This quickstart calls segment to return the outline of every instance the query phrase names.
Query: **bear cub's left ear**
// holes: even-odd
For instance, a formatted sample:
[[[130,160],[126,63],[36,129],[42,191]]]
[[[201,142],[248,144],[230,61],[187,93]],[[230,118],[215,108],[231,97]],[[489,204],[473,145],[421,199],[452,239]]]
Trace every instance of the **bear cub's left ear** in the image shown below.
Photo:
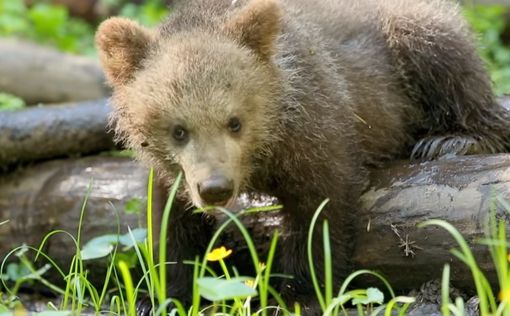
[[[275,52],[275,41],[281,30],[281,17],[282,19],[281,9],[278,0],[251,0],[248,4],[232,17],[224,26],[227,33],[238,39],[240,43],[251,49],[263,60],[269,60]]]
[[[99,53],[99,57],[106,75],[108,82],[114,87],[120,86],[130,81],[133,77],[134,72],[139,69],[143,60],[147,55],[149,48],[155,37],[154,32],[141,26],[135,22],[125,18],[113,17],[101,23],[96,33],[95,40]]]

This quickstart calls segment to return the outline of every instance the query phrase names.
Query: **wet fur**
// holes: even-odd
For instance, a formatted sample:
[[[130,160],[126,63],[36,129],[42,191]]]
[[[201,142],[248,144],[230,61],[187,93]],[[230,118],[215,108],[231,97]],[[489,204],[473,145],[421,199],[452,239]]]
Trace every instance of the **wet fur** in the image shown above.
[[[96,38],[104,68],[114,89],[112,101],[116,109],[112,118],[118,138],[136,151],[141,160],[153,166],[170,184],[176,171],[189,169],[201,162],[192,155],[184,159],[169,142],[169,126],[176,117],[218,132],[226,110],[237,106],[233,100],[243,98],[242,110],[248,119],[245,133],[235,142],[217,143],[224,152],[238,151],[235,161],[226,169],[220,164],[210,167],[231,172],[238,182],[239,191],[262,192],[277,196],[285,207],[286,220],[284,228],[290,235],[283,243],[279,262],[282,272],[294,275],[294,279],[282,285],[281,291],[288,302],[299,301],[306,306],[305,314],[319,313],[310,282],[305,249],[308,225],[317,206],[327,197],[331,200],[320,218],[328,219],[334,259],[334,274],[336,281],[351,271],[348,263],[352,242],[350,224],[358,206],[357,199],[367,183],[368,168],[392,159],[409,157],[430,159],[452,154],[507,152],[510,146],[509,114],[495,102],[488,76],[475,50],[471,35],[455,4],[448,1],[386,0],[341,1],[269,0],[236,1],[226,0],[194,0],[182,2],[158,30],[147,30],[128,21],[114,18],[102,24]],[[211,224],[183,209],[176,214],[176,230],[170,241],[178,245],[170,255],[176,260],[189,259],[203,250],[200,231]],[[183,278],[180,288],[173,288],[171,293],[183,299],[189,294],[190,279],[176,266],[173,272]],[[315,250],[318,275],[322,276],[322,237],[317,233]],[[199,169],[185,175],[188,183],[206,171]],[[193,192],[182,192],[180,198],[185,205]],[[213,158],[222,154],[211,149]]]

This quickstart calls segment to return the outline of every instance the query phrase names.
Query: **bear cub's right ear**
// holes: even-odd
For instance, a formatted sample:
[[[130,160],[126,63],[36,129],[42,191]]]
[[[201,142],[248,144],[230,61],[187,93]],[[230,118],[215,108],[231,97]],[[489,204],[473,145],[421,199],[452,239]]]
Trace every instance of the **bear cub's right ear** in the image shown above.
[[[108,81],[114,87],[120,86],[131,80],[135,71],[140,68],[141,62],[147,55],[150,44],[154,41],[154,32],[141,26],[135,22],[125,18],[113,17],[102,22],[96,33],[95,40],[101,62]]]

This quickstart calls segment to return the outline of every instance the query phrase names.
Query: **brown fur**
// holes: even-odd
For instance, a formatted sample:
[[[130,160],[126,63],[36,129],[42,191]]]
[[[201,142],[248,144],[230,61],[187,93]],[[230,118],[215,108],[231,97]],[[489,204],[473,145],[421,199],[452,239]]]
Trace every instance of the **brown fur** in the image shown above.
[[[179,197],[185,202],[191,201],[198,206],[204,205],[197,186],[217,173],[233,181],[234,191],[227,205],[241,192],[264,192],[278,197],[285,207],[287,238],[282,245],[281,270],[296,277],[282,285],[281,291],[288,301],[298,300],[307,306],[309,314],[318,312],[306,261],[306,234],[312,214],[323,199],[331,198],[321,218],[329,220],[330,235],[334,257],[335,281],[350,271],[347,264],[351,245],[350,223],[357,206],[357,200],[367,181],[368,166],[376,166],[387,160],[409,156],[430,158],[452,154],[499,152],[510,148],[509,115],[495,103],[487,75],[472,43],[471,36],[454,3],[444,0],[360,0],[356,1],[256,0],[194,0],[182,2],[156,33],[126,20],[115,18],[108,20],[99,28],[96,39],[108,80],[115,87],[112,102],[115,107],[113,118],[118,138],[136,151],[141,160],[153,166],[170,184],[177,170],[184,170],[187,191]],[[182,209],[176,215],[171,238],[178,243],[171,256],[175,260],[189,259],[203,250],[203,240],[194,232],[206,230],[209,224]],[[184,288],[173,288],[171,293],[181,298],[189,294],[189,278],[176,267],[173,272],[183,279]],[[322,237],[318,234],[314,241],[318,275],[322,276]],[[183,127],[190,133],[185,144],[176,144],[172,137],[177,125]],[[227,130],[231,117],[238,117],[243,127],[237,134]]]
[[[141,61],[145,58],[148,51],[146,45],[151,42],[153,36],[153,32],[140,26],[135,22],[122,18],[112,18],[102,23],[97,32],[96,42],[98,46],[99,56],[102,63],[105,68],[105,72],[108,80],[112,85],[121,85],[132,79],[135,70],[139,68]]]
[[[274,41],[280,30],[280,25],[279,21],[281,13],[280,8],[274,1],[266,0],[252,3],[234,18],[226,22],[224,28],[227,33],[232,35],[245,45],[253,50],[264,60],[269,60],[274,54]]]

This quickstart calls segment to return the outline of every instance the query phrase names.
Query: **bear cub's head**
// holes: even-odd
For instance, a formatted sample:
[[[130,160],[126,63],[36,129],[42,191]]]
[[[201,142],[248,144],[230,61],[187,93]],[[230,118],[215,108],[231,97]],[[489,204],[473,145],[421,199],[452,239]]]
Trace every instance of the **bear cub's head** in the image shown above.
[[[205,27],[183,27],[174,32],[163,27],[158,30],[147,29],[132,21],[122,18],[111,18],[100,25],[96,35],[96,43],[101,61],[109,83],[113,88],[112,104],[114,108],[112,119],[118,140],[123,141],[127,147],[133,149],[139,158],[169,178],[179,170],[184,172],[188,193],[196,206],[214,205],[230,206],[242,189],[249,185],[250,176],[258,160],[267,155],[271,150],[271,142],[276,139],[275,127],[278,123],[276,103],[279,95],[279,81],[276,67],[273,62],[277,37],[280,29],[280,12],[276,0],[252,0],[246,6],[234,10],[227,16]]]

